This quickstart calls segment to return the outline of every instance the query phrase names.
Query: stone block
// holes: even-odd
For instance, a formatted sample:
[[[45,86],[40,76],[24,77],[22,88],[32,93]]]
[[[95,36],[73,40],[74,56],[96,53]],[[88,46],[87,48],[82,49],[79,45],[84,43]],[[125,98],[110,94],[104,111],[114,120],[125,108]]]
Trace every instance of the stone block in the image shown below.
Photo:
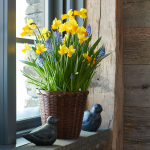
[[[27,82],[31,80],[27,79],[25,81],[25,85],[27,89],[27,94],[32,97],[35,98],[37,97],[36,89],[38,87],[30,83]],[[34,70],[31,66],[25,66],[23,67],[23,71],[24,71],[29,74],[33,76],[37,79],[42,79],[40,77]]]
[[[39,98],[34,98],[30,97],[30,98],[25,99],[25,103],[24,108],[35,107],[39,106],[38,99]]]
[[[38,3],[42,3],[42,0],[26,0],[27,3],[31,5],[32,4]]]
[[[37,4],[29,5],[26,9],[25,15],[26,14],[27,15],[35,13],[42,13],[43,9],[42,11],[42,3],[35,3]]]
[[[28,22],[26,21],[28,17],[28,19],[33,19],[33,22],[37,24],[39,27],[42,26],[43,22],[43,13],[42,12],[38,13],[35,13],[27,15],[26,14],[25,20],[25,24]]]

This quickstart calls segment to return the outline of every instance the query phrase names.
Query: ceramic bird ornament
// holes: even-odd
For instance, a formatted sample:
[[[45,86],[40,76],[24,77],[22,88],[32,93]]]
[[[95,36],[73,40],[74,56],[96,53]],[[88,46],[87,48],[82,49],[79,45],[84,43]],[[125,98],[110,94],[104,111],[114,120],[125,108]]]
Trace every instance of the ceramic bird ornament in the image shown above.
[[[91,109],[92,110],[88,110],[84,111],[84,115],[82,123],[82,127],[81,129],[85,131],[95,132],[100,126],[101,124],[101,114],[100,114],[102,111],[103,110],[101,105],[99,104],[94,104]]]
[[[57,137],[57,131],[55,126],[56,126],[59,120],[60,119],[53,116],[49,116],[47,120],[47,123],[46,124],[39,127],[35,129],[28,134],[24,134],[23,137],[29,141],[37,145],[41,146],[41,145],[45,146],[49,146],[53,144],[56,141]]]

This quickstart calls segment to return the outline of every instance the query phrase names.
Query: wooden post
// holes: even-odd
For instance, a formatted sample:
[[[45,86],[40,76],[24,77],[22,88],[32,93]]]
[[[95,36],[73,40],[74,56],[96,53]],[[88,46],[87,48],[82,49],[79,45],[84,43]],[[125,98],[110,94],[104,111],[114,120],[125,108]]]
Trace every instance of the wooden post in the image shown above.
[[[92,30],[92,38],[91,45],[95,42],[98,37],[102,36],[102,39],[100,43],[99,48],[103,43],[108,54],[111,50],[113,53],[101,62],[101,66],[97,68],[97,72],[92,81],[90,85],[89,90],[90,94],[87,103],[87,109],[91,108],[93,104],[97,103],[101,104],[103,108],[102,117],[102,123],[101,127],[108,128],[112,130],[110,139],[106,142],[105,150],[123,150],[123,113],[124,91],[124,81],[123,58],[123,0],[92,0],[94,1],[89,0],[85,0],[85,7],[87,10],[87,16],[86,25],[90,23]]]

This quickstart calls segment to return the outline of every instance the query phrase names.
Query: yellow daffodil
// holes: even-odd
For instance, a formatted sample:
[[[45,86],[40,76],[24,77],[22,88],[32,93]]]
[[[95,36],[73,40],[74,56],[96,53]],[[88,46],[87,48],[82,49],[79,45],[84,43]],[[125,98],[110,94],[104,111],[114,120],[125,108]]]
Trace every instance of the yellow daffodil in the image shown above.
[[[86,38],[87,34],[86,29],[82,26],[80,27],[78,27],[76,31],[76,34],[84,34]]]
[[[71,32],[69,33],[74,34],[76,31],[78,27],[78,25],[75,19],[70,19],[68,20],[70,21],[66,22],[66,28]]]
[[[88,60],[88,63],[90,63],[92,59],[93,58],[88,56],[86,59]],[[91,68],[95,63],[95,58],[92,63]]]
[[[47,27],[44,27],[42,30],[42,35],[46,41],[47,38],[47,34],[45,34],[49,31],[47,31]]]
[[[42,29],[42,33],[43,35],[47,33],[47,27],[45,27]]]
[[[87,58],[88,62],[86,63],[90,63],[92,59],[92,57],[88,56],[89,52],[88,54],[88,50],[87,53],[83,53],[83,57],[86,58],[81,62],[84,62]],[[95,63],[95,58],[92,63],[91,68]]]
[[[64,44],[66,40],[67,42],[68,37],[68,34],[65,34],[64,38],[63,39]]]
[[[71,28],[71,24],[67,22],[65,23],[60,25],[59,28],[59,32],[62,32],[67,31],[69,34],[69,29]]]
[[[62,20],[69,18],[73,15],[73,13],[72,9],[70,9],[67,14],[62,14],[61,16]]]
[[[46,46],[43,44],[39,44],[38,42],[36,52],[37,54],[41,54],[42,51],[46,51],[48,49],[44,47]]]
[[[29,30],[29,26],[27,25],[21,29],[25,30],[23,31]]]
[[[72,54],[75,53],[75,48],[74,50],[73,45],[71,45],[68,50],[68,57],[72,57]]]
[[[74,73],[77,74],[79,74],[79,72]]]
[[[66,45],[62,45],[62,47],[60,44],[60,50],[57,52],[62,55],[63,54],[67,53],[68,51],[68,47],[67,49]]]
[[[82,62],[86,61],[84,60],[87,59],[89,63],[90,60],[91,61],[92,58],[88,56],[89,52],[88,54],[88,50],[87,53],[83,53],[83,57],[85,58]]]
[[[52,32],[48,31],[48,37],[50,37],[51,33]]]
[[[63,25],[62,23],[59,27],[59,32],[63,32],[66,31],[66,27],[65,22]]]
[[[83,19],[87,18],[86,14],[84,14],[88,11],[84,8],[81,8],[80,11],[78,11],[74,10],[74,15],[80,15],[80,17],[85,18]]]
[[[66,22],[65,25],[65,31],[69,33],[69,32],[71,29],[71,24],[68,22]]]
[[[38,38],[41,39],[41,37],[42,36],[38,35]]]
[[[28,19],[27,17],[27,24],[30,28],[35,29],[36,27],[36,25],[34,24],[31,25],[32,22],[33,24],[33,19]]]
[[[88,63],[90,63],[90,62],[92,59],[93,58],[88,56],[86,59],[88,60]]]
[[[87,58],[89,53],[88,54],[88,50],[87,53],[83,53],[83,57],[86,59]]]
[[[95,63],[95,58],[92,63],[91,68]]]
[[[86,35],[84,34],[78,34],[79,42],[81,44],[86,40],[89,38],[84,36]]]
[[[26,30],[27,28],[24,27],[23,30],[24,30],[20,35],[23,37],[27,34],[33,36],[32,34],[33,32],[34,31],[29,29],[30,30]]]
[[[28,44],[27,42],[25,45],[24,43],[24,49],[22,51],[25,53],[27,50],[29,54],[29,51],[31,48]]]
[[[58,28],[61,24],[61,20],[57,20],[57,19],[56,17],[53,21],[52,29],[54,30]]]
[[[94,58],[92,65],[96,64],[95,63],[95,60]]]

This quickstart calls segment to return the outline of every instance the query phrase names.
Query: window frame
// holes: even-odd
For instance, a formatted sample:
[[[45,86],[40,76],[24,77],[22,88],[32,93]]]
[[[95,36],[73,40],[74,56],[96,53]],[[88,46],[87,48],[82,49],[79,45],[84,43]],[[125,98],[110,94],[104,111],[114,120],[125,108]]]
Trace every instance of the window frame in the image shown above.
[[[0,136],[0,145],[8,145],[15,144],[16,142],[16,131],[18,130],[29,128],[34,128],[32,127],[37,126],[40,121],[40,117],[31,118],[24,120],[16,122],[16,42],[18,43],[22,43],[26,42],[32,44],[34,43],[34,40],[30,39],[19,38],[17,37],[16,39],[16,0],[1,0],[0,3],[0,17],[1,21],[0,26],[0,43],[1,47],[0,54],[0,70],[1,68],[0,75]],[[47,25],[48,30],[50,30],[53,19],[56,17],[60,19],[61,14],[66,12],[67,14],[68,9],[72,9],[71,8],[80,10],[79,9],[83,7],[84,7],[84,0],[51,0],[45,0],[48,5],[47,6],[48,10],[47,11],[49,15],[46,17],[48,18]],[[79,26],[83,24],[83,20],[76,20],[79,22]]]

